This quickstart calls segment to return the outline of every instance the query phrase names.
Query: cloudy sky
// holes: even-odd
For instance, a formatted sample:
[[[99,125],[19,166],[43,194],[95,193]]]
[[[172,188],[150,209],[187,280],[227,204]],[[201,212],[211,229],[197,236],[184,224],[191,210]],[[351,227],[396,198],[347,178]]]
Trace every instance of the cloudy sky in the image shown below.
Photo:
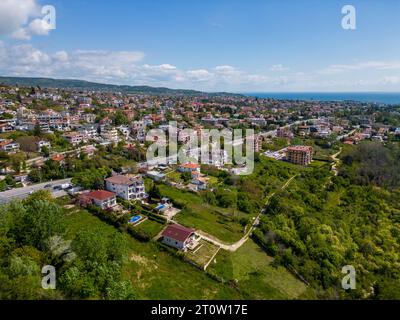
[[[400,91],[400,0],[352,0],[348,1],[292,0],[112,0],[0,0],[0,76],[33,76],[81,79],[103,83],[162,86],[212,91],[253,92],[325,91]],[[356,30],[343,30],[342,25],[342,6],[352,4],[356,9]],[[50,4],[56,8],[56,29],[49,30],[47,22],[43,18],[42,7]]]

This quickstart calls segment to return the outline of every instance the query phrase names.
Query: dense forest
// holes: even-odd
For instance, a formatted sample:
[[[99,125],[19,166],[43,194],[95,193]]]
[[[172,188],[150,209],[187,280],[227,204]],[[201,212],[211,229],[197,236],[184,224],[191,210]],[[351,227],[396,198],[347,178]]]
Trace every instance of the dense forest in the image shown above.
[[[276,257],[276,261],[292,270],[317,289],[320,298],[359,298],[382,299],[400,299],[400,198],[399,179],[400,167],[398,146],[392,145],[384,146],[371,143],[364,143],[344,151],[342,158],[343,163],[338,177],[333,176],[328,167],[303,173],[289,187],[272,198],[260,227],[254,234],[256,241],[263,246],[268,253]],[[346,265],[353,265],[356,271],[356,290],[343,290],[341,286],[342,268]]]

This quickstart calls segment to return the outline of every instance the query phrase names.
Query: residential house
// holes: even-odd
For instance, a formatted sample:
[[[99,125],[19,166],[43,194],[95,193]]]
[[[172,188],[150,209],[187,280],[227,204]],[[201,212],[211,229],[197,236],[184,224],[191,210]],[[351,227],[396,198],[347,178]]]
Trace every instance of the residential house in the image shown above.
[[[182,250],[187,250],[188,246],[190,246],[195,240],[195,230],[177,224],[173,224],[168,226],[162,233],[162,242],[172,247]]]
[[[96,190],[98,191],[93,191],[87,194],[86,193],[86,197],[90,199],[94,205],[95,205],[105,210],[116,206],[117,202],[115,193],[103,190]]]
[[[43,140],[39,140],[41,141],[36,142],[36,144],[38,152],[41,152],[43,147],[45,147],[49,149],[50,151],[51,147],[51,143],[47,141]]]
[[[68,142],[74,146],[78,145],[84,141],[84,137],[81,133],[75,132],[70,132],[63,135],[63,136]]]
[[[146,173],[147,177],[148,177],[153,180],[158,182],[164,180],[166,175],[160,172],[156,171],[149,171]]]
[[[118,131],[115,129],[109,129],[101,132],[101,137],[104,139],[113,143],[118,143],[119,141]]]
[[[9,153],[15,153],[19,151],[20,149],[20,145],[12,140],[8,139],[0,139],[0,150]]]
[[[65,163],[65,156],[61,154],[55,154],[57,155],[53,155],[51,158],[51,160],[58,162],[60,165],[64,165]]]
[[[143,180],[140,175],[117,175],[109,178],[105,180],[106,182],[106,190],[116,193],[120,197],[126,200],[140,200],[146,198],[147,196],[145,192],[145,188]]]
[[[195,171],[201,172],[200,171],[200,165],[191,163],[186,164],[180,165],[179,164],[178,171],[179,171],[183,173],[187,172],[191,173]]]

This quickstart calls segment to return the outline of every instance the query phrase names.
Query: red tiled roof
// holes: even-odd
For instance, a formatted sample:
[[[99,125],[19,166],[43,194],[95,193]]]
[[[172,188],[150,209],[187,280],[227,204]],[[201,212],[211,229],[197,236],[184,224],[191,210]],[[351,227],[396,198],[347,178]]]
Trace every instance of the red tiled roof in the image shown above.
[[[86,195],[87,197],[101,201],[114,197],[115,197],[115,194],[111,192],[103,190],[96,190],[98,191],[93,191],[89,193]]]
[[[7,139],[6,140],[0,141],[0,146],[2,146],[2,147],[7,145],[13,143],[13,140]]]
[[[180,166],[184,168],[195,169],[200,168],[200,165],[191,163],[186,164]]]
[[[164,236],[168,237],[177,241],[183,242],[192,235],[195,231],[194,229],[190,229],[177,224],[173,224],[171,225],[170,225],[163,231],[162,236]]]
[[[54,155],[56,156],[52,156],[51,158],[54,162],[55,161],[59,162],[64,160],[65,158],[65,156],[61,155]]]

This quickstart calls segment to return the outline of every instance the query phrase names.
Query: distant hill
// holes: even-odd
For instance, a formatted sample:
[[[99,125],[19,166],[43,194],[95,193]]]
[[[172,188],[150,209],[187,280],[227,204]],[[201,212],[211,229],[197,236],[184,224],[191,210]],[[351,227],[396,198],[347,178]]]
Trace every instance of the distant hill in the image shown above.
[[[97,91],[118,92],[136,94],[161,95],[190,96],[201,96],[205,95],[212,96],[240,96],[242,95],[223,92],[207,93],[193,90],[177,89],[171,89],[162,87],[140,86],[118,85],[105,84],[90,82],[82,80],[59,79],[43,78],[17,77],[0,77],[0,84],[9,85],[16,85],[24,87],[38,86],[42,88],[50,88],[71,89],[80,90]]]

